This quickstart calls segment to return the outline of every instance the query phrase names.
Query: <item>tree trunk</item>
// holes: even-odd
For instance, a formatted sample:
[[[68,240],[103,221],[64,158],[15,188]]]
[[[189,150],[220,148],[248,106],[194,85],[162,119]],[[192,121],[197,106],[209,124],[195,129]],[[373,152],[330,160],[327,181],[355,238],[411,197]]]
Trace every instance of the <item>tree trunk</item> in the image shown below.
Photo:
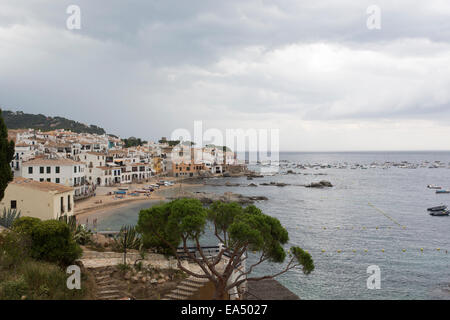
[[[226,286],[226,282],[222,281],[219,280],[216,284],[215,282],[215,292],[213,298],[213,300],[228,300],[228,298],[226,290],[225,291]]]

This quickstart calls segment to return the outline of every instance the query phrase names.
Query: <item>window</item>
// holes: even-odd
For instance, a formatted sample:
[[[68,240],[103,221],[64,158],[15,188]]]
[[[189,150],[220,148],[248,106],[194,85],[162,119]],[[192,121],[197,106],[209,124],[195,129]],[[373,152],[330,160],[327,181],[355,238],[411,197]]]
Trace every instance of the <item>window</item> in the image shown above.
[[[48,181],[46,182],[51,182],[51,179],[49,178],[45,179]]]
[[[60,183],[60,178],[56,178],[55,181],[56,183]]]
[[[45,180],[42,178],[40,178],[40,182],[43,182]]]
[[[64,213],[64,204],[63,206],[64,199],[62,196],[60,199],[61,213]]]
[[[33,167],[28,167],[28,172],[29,174],[33,174]]]
[[[67,199],[68,207],[68,211],[71,211],[71,199],[69,194]]]
[[[58,175],[60,172],[60,167],[58,166],[54,168],[56,169],[55,170]]]
[[[43,174],[44,172],[44,167],[40,167],[40,173]]]
[[[48,166],[46,169],[46,173],[49,174],[51,173],[51,167]]]
[[[17,209],[17,201],[15,200],[11,200],[11,206],[10,204],[11,208],[12,209]]]
[[[74,173],[77,173],[77,166],[74,166]]]

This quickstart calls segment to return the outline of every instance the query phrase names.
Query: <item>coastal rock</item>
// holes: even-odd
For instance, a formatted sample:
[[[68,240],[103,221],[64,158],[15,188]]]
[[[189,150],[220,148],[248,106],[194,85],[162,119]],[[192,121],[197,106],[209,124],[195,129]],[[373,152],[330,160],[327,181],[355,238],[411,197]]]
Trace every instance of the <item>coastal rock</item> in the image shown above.
[[[252,187],[257,187],[257,185],[253,183],[251,183],[247,186]]]
[[[236,183],[232,183],[228,181],[225,183],[225,186],[230,187],[236,186],[240,186],[240,184]]]
[[[253,173],[248,174],[247,177],[254,178],[260,178],[264,177],[263,175],[252,172]]]
[[[305,187],[314,188],[320,188],[329,187],[333,187],[333,186],[330,181],[323,180],[319,182],[313,182],[309,184],[305,185]]]
[[[201,192],[195,192],[183,191],[175,197],[170,197],[170,199],[191,198],[200,200],[202,203],[207,205],[213,203],[214,201],[233,202],[237,202],[241,204],[251,204],[255,201],[263,200],[267,200],[267,197],[259,196],[245,196],[240,194],[236,194],[231,192],[226,192],[222,195],[213,193]]]
[[[269,183],[262,183],[259,185],[266,186],[275,186],[282,187],[287,186],[290,184],[278,182],[271,182]]]
[[[268,198],[264,196],[252,196],[248,197],[250,200],[255,201],[263,201],[268,200]]]

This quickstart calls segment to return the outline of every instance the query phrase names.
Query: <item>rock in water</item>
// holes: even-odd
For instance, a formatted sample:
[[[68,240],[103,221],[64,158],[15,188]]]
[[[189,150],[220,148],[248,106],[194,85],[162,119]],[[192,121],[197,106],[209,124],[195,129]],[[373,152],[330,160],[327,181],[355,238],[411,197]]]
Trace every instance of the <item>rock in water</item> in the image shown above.
[[[320,188],[329,187],[333,187],[333,186],[330,181],[323,180],[319,182],[313,182],[307,185],[305,185],[305,187],[314,188]]]

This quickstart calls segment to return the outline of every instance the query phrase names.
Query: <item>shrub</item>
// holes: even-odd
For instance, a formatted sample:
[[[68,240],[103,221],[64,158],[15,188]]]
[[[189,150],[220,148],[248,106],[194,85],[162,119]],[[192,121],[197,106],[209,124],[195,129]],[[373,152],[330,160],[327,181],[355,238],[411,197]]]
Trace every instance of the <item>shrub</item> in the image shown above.
[[[32,231],[32,256],[37,259],[44,260],[57,263],[61,265],[68,265],[73,263],[77,259],[81,257],[82,250],[77,243],[73,240],[69,227],[63,222],[55,220],[49,220],[41,222],[35,226]]]
[[[119,271],[124,272],[131,270],[131,266],[127,264],[121,263],[120,262],[117,266],[117,269],[118,267]]]
[[[13,230],[21,235],[28,236],[31,240],[31,256],[36,259],[57,263],[61,265],[68,265],[72,263],[81,256],[82,250],[73,238],[69,227],[65,222],[54,220],[41,221],[40,219],[31,217],[22,217],[15,220],[13,226]]]
[[[0,289],[0,299],[5,300],[18,300],[22,298],[22,296],[26,296],[26,295],[28,291],[28,286],[24,278],[22,277],[18,277],[18,278],[6,281],[1,284]]]
[[[13,268],[16,265],[30,258],[30,254],[31,242],[29,236],[24,234],[20,234],[13,232],[4,232],[0,234],[0,266],[7,269]]]
[[[13,230],[20,233],[26,234],[30,236],[32,235],[32,233],[33,229],[42,221],[38,218],[32,217],[21,217],[19,218],[14,220],[12,227]]]

